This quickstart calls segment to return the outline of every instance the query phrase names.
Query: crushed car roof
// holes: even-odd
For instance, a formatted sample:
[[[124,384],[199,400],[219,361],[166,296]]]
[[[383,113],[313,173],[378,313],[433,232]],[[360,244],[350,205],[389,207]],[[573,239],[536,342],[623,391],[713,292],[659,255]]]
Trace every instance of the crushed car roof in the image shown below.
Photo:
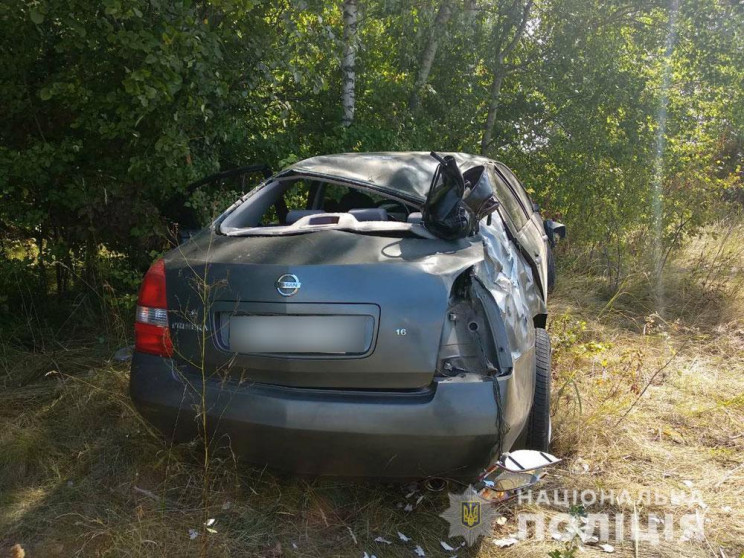
[[[289,167],[286,171],[329,177],[376,186],[382,189],[396,191],[408,197],[420,200],[425,199],[438,163],[428,152],[374,152],[372,153],[348,153],[319,156],[303,160]],[[491,160],[484,157],[461,153],[440,153],[444,155],[452,155],[464,170],[473,166],[485,164]]]

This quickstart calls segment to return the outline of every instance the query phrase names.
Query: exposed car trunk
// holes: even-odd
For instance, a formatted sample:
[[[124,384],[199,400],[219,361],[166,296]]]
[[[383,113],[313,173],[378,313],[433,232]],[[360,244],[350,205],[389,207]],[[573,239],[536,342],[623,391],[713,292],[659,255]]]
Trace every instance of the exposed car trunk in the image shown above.
[[[193,374],[203,367],[209,376],[234,381],[319,388],[386,389],[416,389],[430,385],[434,374],[451,285],[457,275],[483,257],[481,241],[466,239],[454,242],[415,238],[393,238],[331,230],[286,237],[227,237],[206,232],[165,260],[170,322],[176,361]]]

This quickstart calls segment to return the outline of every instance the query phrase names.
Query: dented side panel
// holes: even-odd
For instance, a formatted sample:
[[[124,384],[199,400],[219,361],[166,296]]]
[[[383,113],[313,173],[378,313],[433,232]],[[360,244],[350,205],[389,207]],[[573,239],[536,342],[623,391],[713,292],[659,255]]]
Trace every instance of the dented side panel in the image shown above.
[[[546,313],[546,305],[539,285],[535,280],[533,270],[520,245],[509,237],[503,221],[494,218],[490,224],[485,219],[480,225],[480,238],[482,242],[483,258],[471,268],[460,275],[453,285],[440,346],[438,376],[445,378],[465,378],[475,374],[491,378],[498,410],[494,441],[494,448],[509,449],[523,431],[530,413],[535,387],[535,317]]]
[[[497,308],[508,344],[512,365],[511,380],[505,384],[506,392],[501,394],[503,401],[504,422],[510,426],[509,432],[505,433],[504,446],[509,448],[527,423],[535,389],[535,334],[534,317],[547,312],[545,301],[530,266],[515,243],[510,241],[502,221],[494,219],[491,224],[482,223],[480,233],[483,240],[484,260],[474,267],[475,276],[491,296]]]

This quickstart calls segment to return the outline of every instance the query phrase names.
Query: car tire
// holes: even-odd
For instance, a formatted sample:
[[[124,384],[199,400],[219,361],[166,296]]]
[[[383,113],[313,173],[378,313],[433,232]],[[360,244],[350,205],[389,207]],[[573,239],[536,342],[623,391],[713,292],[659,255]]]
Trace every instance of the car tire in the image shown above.
[[[547,252],[547,287],[548,293],[552,293],[555,287],[556,275],[556,271],[555,260],[552,248],[548,245]]]
[[[548,451],[551,439],[550,395],[551,391],[551,356],[550,339],[546,330],[542,328],[535,328],[535,389],[532,408],[528,423],[527,448],[542,451]]]

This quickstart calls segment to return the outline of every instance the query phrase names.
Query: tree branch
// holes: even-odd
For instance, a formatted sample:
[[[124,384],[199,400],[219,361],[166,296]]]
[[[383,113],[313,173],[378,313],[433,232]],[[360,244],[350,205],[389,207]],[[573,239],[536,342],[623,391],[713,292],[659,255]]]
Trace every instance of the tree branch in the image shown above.
[[[529,18],[529,13],[533,4],[533,0],[528,0],[523,8],[521,20],[517,29],[514,35],[502,52],[504,59],[512,52],[519,42],[525,30],[527,22]]]

